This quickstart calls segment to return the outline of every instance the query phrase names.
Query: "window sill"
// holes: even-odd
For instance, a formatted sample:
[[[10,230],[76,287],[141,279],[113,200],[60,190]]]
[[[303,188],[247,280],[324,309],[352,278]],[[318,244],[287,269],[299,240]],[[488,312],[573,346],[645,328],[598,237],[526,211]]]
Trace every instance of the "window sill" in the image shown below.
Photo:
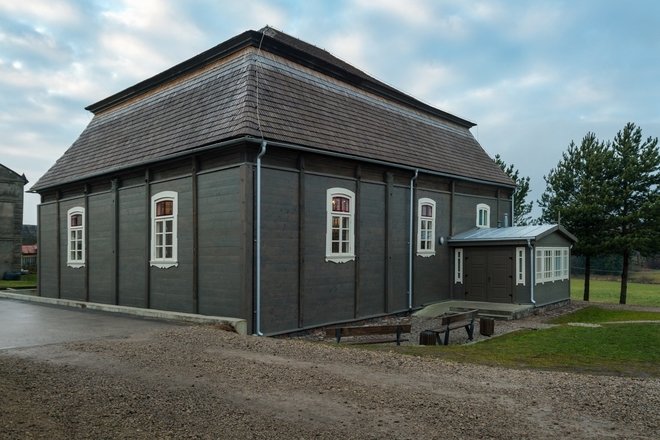
[[[332,256],[326,256],[325,261],[327,262],[340,263],[344,263],[355,260],[355,256],[353,255],[334,255]]]
[[[419,251],[415,254],[420,257],[426,258],[430,257],[435,256],[435,251]]]
[[[85,267],[85,263],[81,262],[67,262],[67,266],[73,268],[78,269],[76,268],[81,268]]]
[[[150,266],[159,268],[163,269],[167,269],[173,267],[178,267],[178,262],[176,261],[150,261]]]

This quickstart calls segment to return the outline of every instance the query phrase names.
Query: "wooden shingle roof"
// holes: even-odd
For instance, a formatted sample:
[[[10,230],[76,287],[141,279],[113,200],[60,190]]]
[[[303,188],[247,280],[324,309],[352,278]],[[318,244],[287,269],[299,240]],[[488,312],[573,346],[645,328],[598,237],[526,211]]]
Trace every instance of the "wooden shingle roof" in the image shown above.
[[[248,31],[158,75],[88,107],[95,115],[81,135],[65,153],[31,189],[37,191],[135,166],[155,162],[234,138],[257,137],[313,149],[412,167],[431,172],[464,177],[511,187],[513,183],[484,151],[468,129],[475,124],[423,103],[390,87],[320,49],[270,28],[259,31]]]

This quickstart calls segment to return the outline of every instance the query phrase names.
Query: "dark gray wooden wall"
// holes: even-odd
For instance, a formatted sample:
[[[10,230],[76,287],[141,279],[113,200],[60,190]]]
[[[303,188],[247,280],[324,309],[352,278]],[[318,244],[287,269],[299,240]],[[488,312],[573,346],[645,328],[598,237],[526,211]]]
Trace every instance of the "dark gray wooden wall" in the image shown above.
[[[39,280],[38,285],[40,294],[45,297],[56,298],[59,296],[59,267],[58,234],[59,225],[58,218],[58,203],[41,204],[38,208],[38,222],[39,232],[38,236]]]
[[[67,265],[67,233],[67,212],[70,208],[77,207],[85,207],[85,201],[83,197],[64,200],[60,202],[59,217],[58,224],[62,226],[59,228],[60,240],[59,256],[61,281],[60,280],[61,298],[84,301],[86,300],[86,290],[85,286],[86,280],[86,268],[72,268]]]
[[[82,195],[43,203],[39,206],[40,294],[44,296],[183,312],[242,317],[251,321],[251,294],[245,294],[247,288],[251,292],[251,272],[246,261],[251,260],[252,224],[246,216],[251,214],[251,180],[248,166],[234,165],[192,174],[188,168],[177,166],[169,170],[159,170],[146,184],[144,179],[126,179],[127,186],[104,184],[105,190]],[[178,266],[166,269],[150,266],[150,216],[151,196],[161,191],[176,191],[178,195]],[[67,267],[67,210],[75,206],[86,207],[86,265],[80,268]],[[198,250],[194,249],[195,228],[199,237]],[[193,216],[193,201],[196,196],[197,215]]]
[[[251,323],[252,283],[251,263],[252,259],[252,223],[251,168],[245,165],[198,175],[199,255],[199,309],[201,313],[212,315],[242,317]]]
[[[376,182],[347,177],[343,178],[317,173],[263,167],[262,177],[262,328],[267,332],[272,333],[400,311],[407,309],[407,258],[409,189],[392,182]],[[326,191],[333,187],[341,187],[354,192],[356,197],[355,242],[357,258],[353,261],[338,263],[325,261],[326,231]]]
[[[83,190],[70,187],[58,195],[46,194],[39,209],[41,295],[176,311],[245,318],[253,330],[254,226],[254,150],[249,148],[242,153],[235,151],[163,165],[148,171],[140,170],[117,177],[116,181],[93,182]],[[275,149],[265,156],[262,187],[262,332],[275,333],[407,310],[410,188],[412,173]],[[428,197],[436,201],[436,256],[416,257],[416,212],[413,217],[413,307],[452,298],[453,254],[447,244],[439,244],[437,240],[474,227],[477,203],[488,203],[491,207],[491,225],[495,226],[510,209],[509,200],[491,187],[475,185],[454,186],[449,179],[425,177],[416,182],[413,204],[415,212],[418,198]],[[352,190],[356,196],[356,260],[345,263],[325,262],[326,191],[333,186]],[[161,191],[178,192],[178,266],[165,269],[150,266],[150,196]],[[66,267],[66,211],[73,206],[86,207],[87,263],[83,269]]]
[[[417,212],[414,218],[415,237],[413,242],[414,262],[414,302],[419,305],[450,298],[451,292],[449,283],[451,261],[450,256],[451,252],[448,248],[446,241],[450,234],[451,193],[435,191],[421,188],[415,192],[414,210],[417,210],[417,200],[421,198],[430,198],[436,202],[435,224],[435,240],[436,252],[434,256],[428,257],[416,256],[417,236]],[[444,237],[444,244],[439,243],[439,237]]]
[[[147,307],[146,288],[146,272],[145,261],[148,262],[149,256],[147,241],[149,226],[149,215],[147,209],[148,197],[146,187],[143,183],[142,185],[120,188],[117,195],[117,211],[118,226],[117,249],[118,259],[117,263],[118,304],[127,306],[140,307]]]
[[[114,259],[113,232],[113,215],[114,211],[112,194],[108,192],[90,195],[88,199],[88,208],[86,215],[88,225],[87,268],[89,280],[89,301],[94,302],[110,304],[114,303],[114,291],[112,263]]]

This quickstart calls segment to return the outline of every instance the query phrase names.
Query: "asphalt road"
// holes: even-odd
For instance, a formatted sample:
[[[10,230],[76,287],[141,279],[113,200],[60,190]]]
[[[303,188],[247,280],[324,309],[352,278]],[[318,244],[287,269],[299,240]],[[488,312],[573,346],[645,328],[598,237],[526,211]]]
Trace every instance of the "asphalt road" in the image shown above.
[[[31,347],[59,343],[110,338],[123,338],[143,333],[152,330],[169,328],[177,325],[171,323],[93,311],[73,309],[6,299],[0,299],[0,350]]]

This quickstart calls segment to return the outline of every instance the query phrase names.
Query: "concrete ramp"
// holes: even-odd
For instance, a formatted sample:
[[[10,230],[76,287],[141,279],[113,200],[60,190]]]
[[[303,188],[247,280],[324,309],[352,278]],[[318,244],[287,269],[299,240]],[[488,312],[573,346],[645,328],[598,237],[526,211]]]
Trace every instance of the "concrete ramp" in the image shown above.
[[[481,317],[489,317],[500,320],[509,320],[522,318],[531,314],[534,307],[531,305],[512,304],[485,302],[450,300],[442,302],[431,304],[414,313],[414,316],[426,318],[433,318],[441,315],[445,313],[454,311],[458,312],[476,309],[480,312],[477,314]]]

